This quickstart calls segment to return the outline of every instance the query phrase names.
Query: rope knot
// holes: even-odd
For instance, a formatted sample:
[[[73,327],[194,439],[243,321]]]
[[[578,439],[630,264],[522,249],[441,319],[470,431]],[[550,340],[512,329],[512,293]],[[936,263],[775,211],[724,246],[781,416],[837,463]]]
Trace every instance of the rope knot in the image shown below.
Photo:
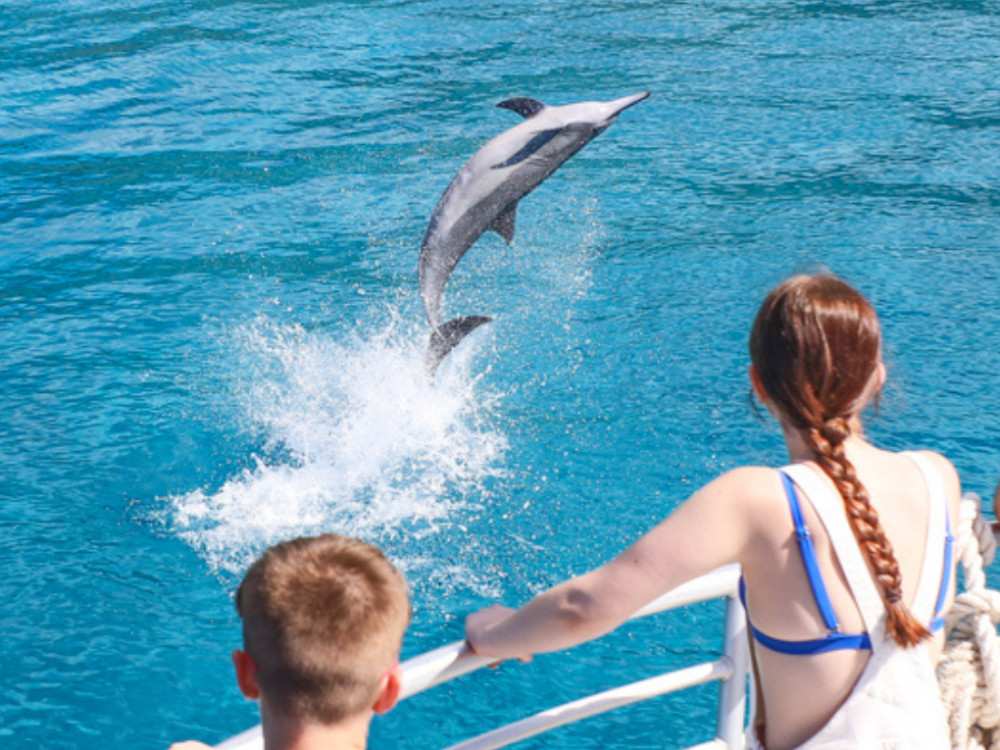
[[[950,716],[951,745],[955,750],[1000,750],[1000,636],[995,625],[1000,619],[1000,593],[987,587],[983,566],[996,549],[997,539],[980,513],[981,499],[973,493],[967,493],[963,498],[957,526],[956,552],[964,574],[964,591],[957,595],[953,607],[947,618],[948,639],[937,669],[942,698]],[[984,533],[984,524],[990,533]]]

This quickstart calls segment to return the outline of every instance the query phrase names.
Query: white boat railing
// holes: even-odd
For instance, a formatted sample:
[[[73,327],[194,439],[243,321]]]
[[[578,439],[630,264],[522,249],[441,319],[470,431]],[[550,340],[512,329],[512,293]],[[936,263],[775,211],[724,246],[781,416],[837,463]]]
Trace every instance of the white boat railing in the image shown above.
[[[742,749],[749,664],[746,634],[746,619],[737,595],[739,568],[736,564],[725,566],[676,588],[647,605],[629,619],[635,619],[721,597],[726,599],[723,652],[719,659],[680,669],[592,695],[552,708],[451,746],[446,750],[490,750],[503,747],[564,725],[626,705],[716,680],[720,681],[720,697],[714,739],[687,750],[706,750],[710,748]],[[491,664],[492,660],[474,655],[468,651],[462,640],[414,657],[402,663],[403,675],[402,700]],[[217,750],[262,750],[263,742],[260,725],[217,744]]]

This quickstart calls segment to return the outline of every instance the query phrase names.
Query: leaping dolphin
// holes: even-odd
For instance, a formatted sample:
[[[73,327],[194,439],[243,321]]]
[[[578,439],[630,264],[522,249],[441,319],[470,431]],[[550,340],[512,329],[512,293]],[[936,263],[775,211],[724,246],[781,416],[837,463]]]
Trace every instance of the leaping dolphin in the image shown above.
[[[586,102],[560,106],[547,106],[531,98],[514,98],[496,105],[516,112],[527,119],[488,142],[465,164],[449,185],[432,213],[419,256],[419,283],[427,318],[433,328],[427,356],[427,369],[432,374],[440,361],[470,332],[492,318],[481,316],[459,317],[442,324],[440,318],[441,301],[448,278],[463,255],[486,230],[496,231],[509,245],[514,235],[517,203],[597,135],[604,131],[623,110],[647,98],[649,91],[606,102]]]

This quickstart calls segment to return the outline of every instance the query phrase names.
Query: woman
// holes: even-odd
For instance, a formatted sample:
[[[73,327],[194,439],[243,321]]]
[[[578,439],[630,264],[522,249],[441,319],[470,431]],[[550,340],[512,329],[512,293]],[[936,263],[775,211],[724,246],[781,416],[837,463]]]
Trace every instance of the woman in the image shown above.
[[[780,285],[766,299],[755,320],[750,339],[752,391],[781,425],[791,464],[783,470],[754,466],[735,469],[706,485],[614,561],[541,594],[518,611],[496,606],[471,615],[466,622],[467,641],[477,654],[504,659],[564,648],[609,632],[648,601],[729,561],[741,563],[758,693],[758,711],[748,735],[748,746],[776,750],[795,748],[947,748],[950,740],[933,670],[943,645],[942,618],[953,597],[954,565],[949,538],[960,500],[960,484],[953,466],[936,452],[893,453],[865,441],[859,416],[885,383],[879,327],[874,310],[859,293],[834,276],[797,276]]]

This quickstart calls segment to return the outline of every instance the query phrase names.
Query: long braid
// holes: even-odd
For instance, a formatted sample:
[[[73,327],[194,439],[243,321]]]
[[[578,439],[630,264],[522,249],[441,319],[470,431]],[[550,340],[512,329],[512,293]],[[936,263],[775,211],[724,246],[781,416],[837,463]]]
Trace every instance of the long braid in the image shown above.
[[[755,320],[750,341],[751,358],[764,390],[791,425],[798,429],[809,443],[817,461],[834,482],[845,503],[846,515],[862,552],[872,568],[887,610],[887,633],[900,645],[914,645],[930,635],[926,628],[916,620],[903,601],[901,572],[892,548],[866,490],[844,450],[844,443],[851,434],[849,419],[861,409],[880,360],[881,340],[876,313],[862,296],[845,283],[830,275],[794,277],[775,289],[764,302]]]
[[[877,512],[870,502],[868,492],[858,477],[844,450],[843,443],[850,433],[846,420],[835,418],[826,421],[820,429],[812,428],[806,434],[820,464],[833,481],[844,500],[848,521],[863,553],[874,570],[875,578],[885,603],[887,614],[886,630],[897,643],[906,646],[915,644],[930,636],[930,632],[917,620],[903,601],[902,576],[890,542],[886,536]]]

